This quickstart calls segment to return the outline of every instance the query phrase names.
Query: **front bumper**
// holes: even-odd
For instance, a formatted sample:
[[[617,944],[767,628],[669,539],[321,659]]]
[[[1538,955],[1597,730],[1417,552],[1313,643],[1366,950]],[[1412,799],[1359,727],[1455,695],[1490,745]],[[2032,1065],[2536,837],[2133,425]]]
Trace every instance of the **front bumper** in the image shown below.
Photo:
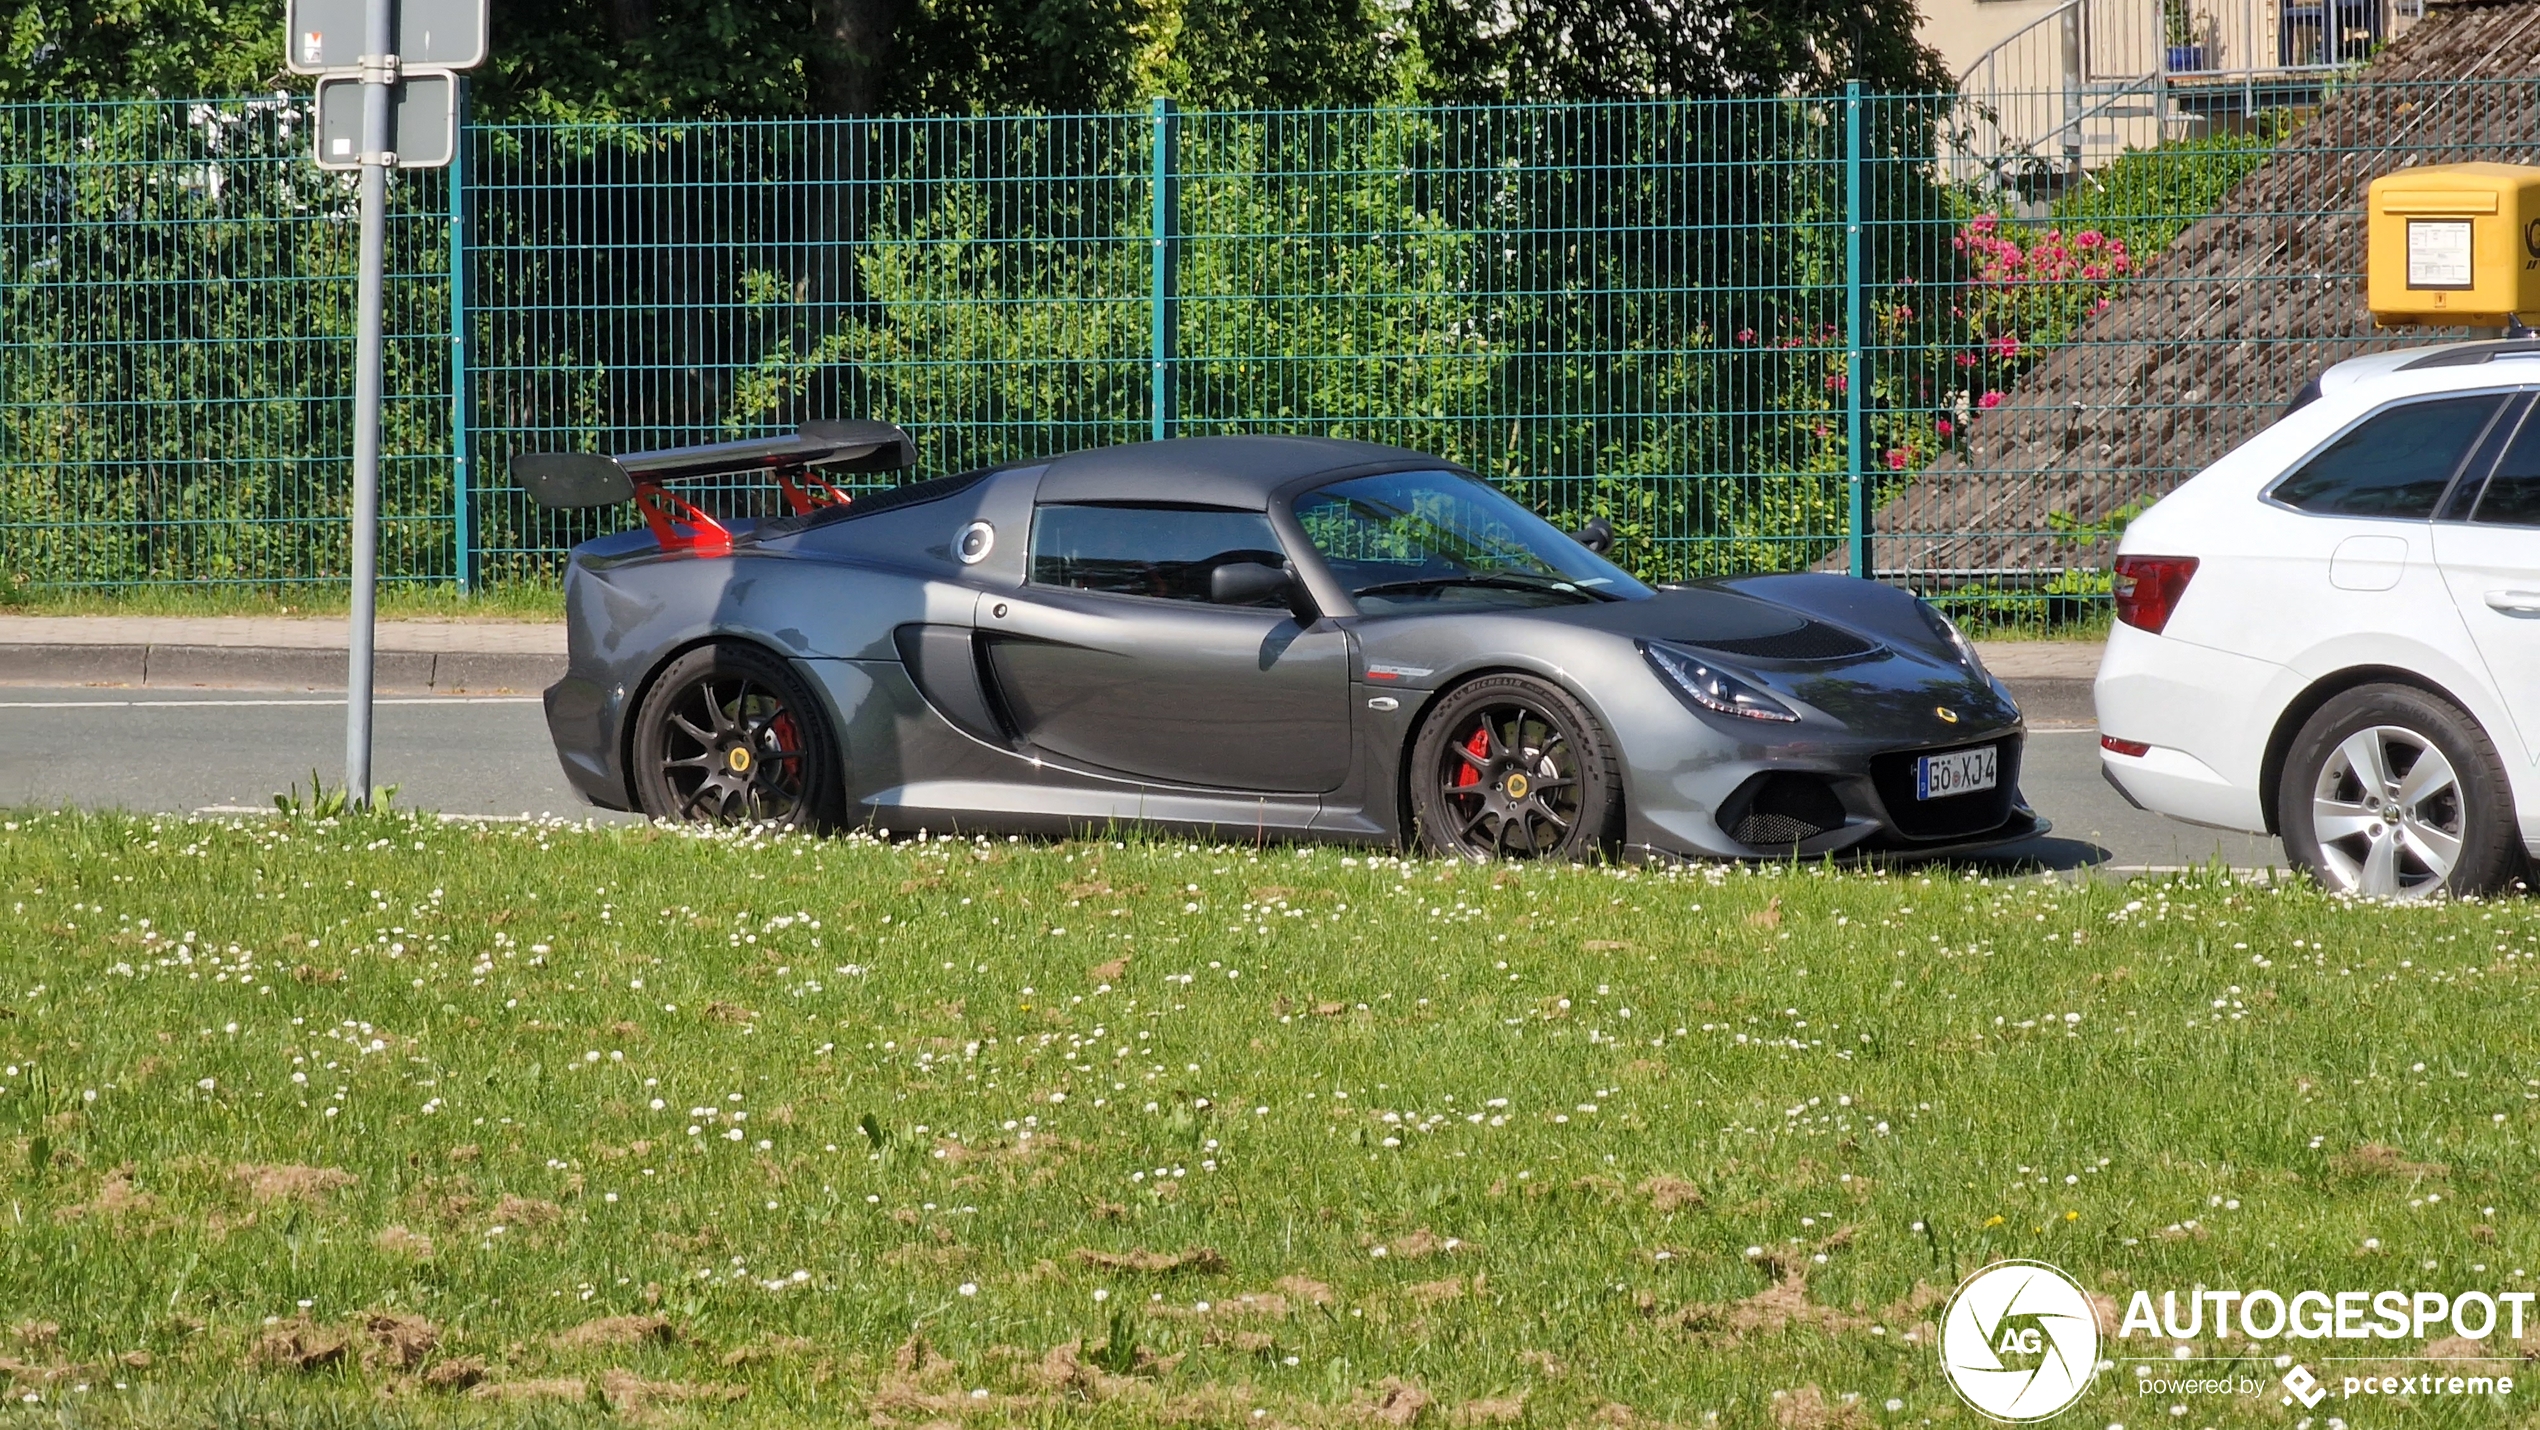
[[[1898,748],[1859,741],[1834,750],[1814,741],[1803,747],[1743,752],[1748,758],[1681,773],[1664,787],[1646,788],[1631,818],[1634,851],[1676,857],[1759,859],[1931,855],[1979,850],[2041,836],[2052,827],[2027,804],[2018,787],[2025,732],[2016,724],[1970,738]],[[1989,745],[2001,749],[1998,783],[1989,790],[1924,803],[1914,800],[1912,765],[1919,757]]]
[[[1831,841],[1819,848],[1748,847],[1727,855],[1712,851],[1695,851],[1645,844],[1627,846],[1627,858],[1672,860],[1733,858],[1750,860],[1829,859],[1842,864],[1880,860],[1949,858],[1980,854],[2051,833],[2053,824],[2020,801],[2014,803],[2011,817],[1995,829],[1962,839],[1934,841],[1904,840],[1874,826],[1860,828],[1848,839]]]

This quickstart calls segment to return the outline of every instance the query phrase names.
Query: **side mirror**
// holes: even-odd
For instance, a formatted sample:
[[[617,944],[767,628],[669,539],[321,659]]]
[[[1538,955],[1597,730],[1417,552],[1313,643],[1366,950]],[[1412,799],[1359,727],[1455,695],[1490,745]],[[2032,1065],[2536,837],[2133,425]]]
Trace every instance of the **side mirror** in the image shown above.
[[[1210,599],[1213,604],[1242,606],[1259,605],[1276,601],[1284,605],[1300,625],[1311,623],[1319,614],[1309,595],[1290,569],[1259,562],[1233,562],[1216,567],[1210,575]]]
[[[1575,539],[1590,552],[1603,556],[1610,552],[1615,542],[1615,534],[1609,521],[1603,515],[1589,519],[1575,535]]]

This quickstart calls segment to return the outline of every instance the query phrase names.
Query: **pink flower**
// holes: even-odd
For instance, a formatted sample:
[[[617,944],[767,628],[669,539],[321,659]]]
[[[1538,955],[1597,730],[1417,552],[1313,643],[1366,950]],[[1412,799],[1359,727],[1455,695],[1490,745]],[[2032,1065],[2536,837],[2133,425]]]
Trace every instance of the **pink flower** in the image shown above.
[[[2005,334],[1996,337],[1988,342],[1988,348],[1997,358],[2008,361],[2017,357],[2022,347],[2016,336]]]
[[[2094,248],[2100,246],[2103,241],[2103,236],[2098,230],[2084,230],[2075,236],[2074,243],[2078,246],[2084,248]]]
[[[1754,341],[1756,334],[1752,328],[1741,328],[1736,332],[1735,341],[1742,343],[1748,343]]]
[[[1988,390],[1979,397],[1976,404],[1979,409],[1988,410],[1998,407],[2004,399],[2004,394],[1996,390]]]
[[[1971,368],[1979,365],[1980,359],[1978,355],[1970,353],[1958,353],[1955,358],[1957,365],[1963,368]]]
[[[1848,391],[1848,380],[1845,374],[1838,373],[1828,376],[1826,384],[1829,391],[1837,393],[1844,393]]]
[[[1902,449],[1892,449],[1886,453],[1887,466],[1892,470],[1902,470],[1907,466],[1909,458],[1908,452]]]
[[[1935,430],[1937,435],[1944,439],[1951,437],[1954,433],[1955,429],[1953,422],[1945,417],[1935,421]]]

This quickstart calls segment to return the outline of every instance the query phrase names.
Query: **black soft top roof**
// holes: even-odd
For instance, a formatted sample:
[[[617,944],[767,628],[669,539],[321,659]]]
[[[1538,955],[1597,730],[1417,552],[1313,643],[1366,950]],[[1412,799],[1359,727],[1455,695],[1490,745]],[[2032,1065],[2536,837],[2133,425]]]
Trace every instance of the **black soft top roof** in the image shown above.
[[[1459,465],[1433,455],[1386,445],[1338,439],[1282,435],[1232,435],[1145,442],[1078,452],[1052,460],[1040,480],[1036,499],[1043,503],[1173,503],[1265,511],[1273,492],[1300,479],[1399,470],[1463,470]]]

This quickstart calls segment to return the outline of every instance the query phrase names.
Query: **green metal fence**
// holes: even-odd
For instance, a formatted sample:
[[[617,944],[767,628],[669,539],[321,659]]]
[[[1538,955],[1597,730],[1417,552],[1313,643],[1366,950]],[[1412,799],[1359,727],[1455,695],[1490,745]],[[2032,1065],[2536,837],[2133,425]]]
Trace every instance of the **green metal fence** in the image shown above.
[[[473,131],[470,161],[476,349],[479,554],[495,574],[542,566],[581,525],[531,510],[491,477],[509,452],[545,445],[653,445],[749,433],[826,413],[882,417],[910,428],[933,471],[1151,436],[1301,429],[1415,446],[1467,462],[1566,516],[1602,509],[1669,575],[1812,562],[1841,546],[1846,531],[1845,444],[1793,418],[1798,409],[1840,412],[1821,338],[1844,313],[1846,130],[1826,104],[1766,102],[1521,108],[1114,116]],[[1800,347],[1736,343],[1748,330],[1809,335]],[[1929,108],[1890,104],[1924,132]]]
[[[306,102],[271,97],[241,101],[0,107],[0,573],[12,586],[341,579],[347,567],[355,194],[349,178],[320,173],[311,162]],[[442,175],[392,186],[381,546],[383,568],[406,578],[448,578],[456,572],[450,427],[448,241]]]
[[[2373,342],[2358,295],[2362,182],[2403,162],[2540,157],[2528,81],[2325,89],[2296,111],[2220,116],[2089,173],[2002,178],[1962,153],[1968,132],[1949,97],[1879,96],[1561,106],[1067,116],[466,128],[459,166],[396,185],[385,569],[407,580],[511,581],[551,573],[565,548],[632,515],[538,512],[503,477],[510,453],[545,448],[631,449],[780,430],[811,416],[881,416],[914,432],[928,472],[1165,434],[1304,430],[1403,443],[1463,460],[1564,521],[1607,514],[1636,567],[1665,578],[1741,569],[1850,568],[2008,611],[2104,591],[2107,539],[2129,512],[2260,426],[2307,370]],[[341,580],[349,423],[350,189],[310,166],[302,100],[0,109],[0,564],[17,584]]]

